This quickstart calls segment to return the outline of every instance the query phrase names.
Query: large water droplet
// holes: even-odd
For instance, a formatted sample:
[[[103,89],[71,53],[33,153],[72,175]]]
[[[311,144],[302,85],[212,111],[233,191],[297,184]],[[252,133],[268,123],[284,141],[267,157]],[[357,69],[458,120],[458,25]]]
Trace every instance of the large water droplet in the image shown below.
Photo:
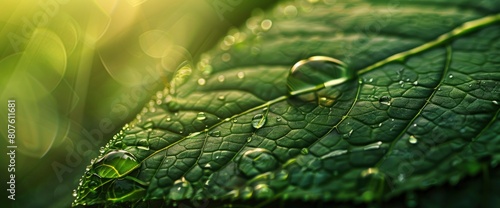
[[[200,121],[206,120],[207,118],[206,114],[203,112],[199,112],[197,115],[196,119]]]
[[[259,148],[249,150],[244,153],[238,161],[238,169],[244,174],[249,177],[252,177],[262,173],[274,170],[278,167],[278,162],[275,156],[269,151],[265,149]]]
[[[98,175],[102,178],[118,178],[123,176],[139,167],[139,164],[134,156],[130,153],[126,151],[122,150],[115,150],[108,153],[98,160],[96,162],[94,165],[94,169],[97,175]]]
[[[265,115],[263,114],[256,114],[252,119],[252,127],[256,129],[258,129],[262,128],[265,124],[267,119]]]
[[[392,101],[392,98],[388,96],[383,96],[379,98],[379,103],[381,104],[390,106]]]
[[[183,178],[182,179],[176,180],[170,189],[169,197],[173,200],[178,200],[189,199],[193,196],[194,192],[193,188],[190,183]]]
[[[345,64],[339,60],[330,57],[322,56],[314,56],[300,61],[299,61],[291,68],[287,80],[287,84],[289,92],[292,96],[298,94],[312,90],[319,89],[340,84],[354,77],[354,73],[352,71],[348,70]]]

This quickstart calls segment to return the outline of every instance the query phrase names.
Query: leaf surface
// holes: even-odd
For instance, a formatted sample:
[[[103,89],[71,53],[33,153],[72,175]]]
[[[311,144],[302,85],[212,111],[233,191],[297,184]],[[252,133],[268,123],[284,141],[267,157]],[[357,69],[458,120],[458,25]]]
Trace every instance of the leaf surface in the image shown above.
[[[221,41],[220,46],[205,54],[197,64],[188,64],[178,69],[164,91],[158,92],[141,114],[109,142],[101,158],[113,151],[124,150],[139,163],[121,171],[118,178],[102,178],[95,174],[96,163],[89,166],[76,193],[76,204],[92,204],[159,199],[171,200],[242,199],[274,200],[283,199],[370,201],[390,198],[405,192],[447,183],[456,184],[465,176],[479,173],[482,158],[498,161],[500,124],[497,117],[500,106],[500,5],[498,1],[483,1],[478,5],[465,1],[440,1],[431,3],[424,1],[322,1],[281,2],[273,10],[258,13],[249,19],[244,27],[232,32]],[[297,93],[290,92],[287,82],[291,67],[297,62],[312,56],[325,56],[341,60],[355,76],[333,86],[314,85]],[[324,70],[317,74],[308,74],[307,79],[323,77]]]

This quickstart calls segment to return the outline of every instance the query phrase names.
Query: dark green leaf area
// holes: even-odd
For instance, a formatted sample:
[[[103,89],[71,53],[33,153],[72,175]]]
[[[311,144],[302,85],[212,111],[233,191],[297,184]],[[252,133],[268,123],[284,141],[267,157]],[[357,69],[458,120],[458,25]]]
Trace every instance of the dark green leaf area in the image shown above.
[[[485,170],[484,165],[495,166],[500,159],[500,122],[497,117],[500,107],[500,18],[498,1],[489,1],[476,5],[467,1],[442,1],[438,2],[406,1],[387,2],[377,1],[283,1],[270,11],[256,13],[238,30],[232,31],[216,48],[204,55],[198,63],[181,68],[162,92],[158,92],[138,116],[110,141],[105,151],[125,151],[135,159],[101,165],[99,159],[87,173],[98,173],[90,177],[86,174],[77,192],[77,204],[87,204],[158,199],[166,201],[199,200],[255,200],[270,203],[274,200],[336,200],[354,202],[373,202],[440,185],[458,185],[463,178]],[[293,77],[307,87],[299,93],[289,93],[296,90],[289,82],[293,64],[313,56],[326,56],[342,61],[354,76],[332,85],[325,84],[339,77],[324,78],[329,68],[321,68],[317,74],[307,73]],[[307,70],[314,71],[318,66],[311,64]]]

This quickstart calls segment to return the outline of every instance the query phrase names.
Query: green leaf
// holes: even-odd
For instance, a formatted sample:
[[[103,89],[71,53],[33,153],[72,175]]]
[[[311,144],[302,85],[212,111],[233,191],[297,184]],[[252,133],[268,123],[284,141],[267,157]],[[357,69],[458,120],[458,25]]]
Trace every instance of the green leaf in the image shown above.
[[[500,123],[498,119],[500,95],[500,5],[498,1],[483,1],[480,5],[464,1],[441,1],[433,3],[425,1],[306,1],[282,2],[272,10],[252,16],[241,29],[228,34],[217,48],[204,55],[198,63],[180,67],[165,90],[158,92],[138,116],[106,145],[106,151],[122,150],[132,155],[138,163],[111,177],[99,177],[99,166],[93,163],[82,179],[82,184],[75,193],[75,204],[92,204],[160,199],[165,201],[217,199],[257,199],[265,204],[275,200],[332,200],[358,202],[368,202],[388,199],[401,194],[443,184],[457,184],[464,176],[477,174],[485,161],[496,163],[500,157]],[[310,57],[328,57],[313,65]],[[294,65],[302,60],[302,64],[294,70]],[[115,185],[125,181],[129,186]]]

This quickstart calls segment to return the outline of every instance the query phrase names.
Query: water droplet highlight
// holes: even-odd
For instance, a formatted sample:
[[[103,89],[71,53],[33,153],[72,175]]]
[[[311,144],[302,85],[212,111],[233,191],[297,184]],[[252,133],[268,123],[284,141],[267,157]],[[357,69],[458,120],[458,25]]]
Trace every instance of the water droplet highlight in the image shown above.
[[[265,124],[267,119],[265,115],[261,114],[256,114],[252,119],[252,127],[256,129],[258,129],[262,128]]]
[[[346,64],[334,58],[323,56],[314,56],[307,59],[301,60],[296,63],[291,67],[287,80],[287,84],[290,95],[296,95],[305,92],[319,89],[340,84],[354,77],[355,76],[354,72],[348,70]]]
[[[199,112],[197,115],[196,119],[200,121],[206,120],[207,118],[206,114],[203,112]]]
[[[261,28],[265,31],[269,30],[272,26],[272,21],[268,19],[266,19],[262,21],[261,24]]]
[[[381,104],[390,106],[392,101],[392,98],[388,96],[383,96],[379,98],[379,103]]]
[[[408,141],[410,142],[408,143],[415,144],[418,142],[418,141],[416,137],[412,135],[410,136]]]

